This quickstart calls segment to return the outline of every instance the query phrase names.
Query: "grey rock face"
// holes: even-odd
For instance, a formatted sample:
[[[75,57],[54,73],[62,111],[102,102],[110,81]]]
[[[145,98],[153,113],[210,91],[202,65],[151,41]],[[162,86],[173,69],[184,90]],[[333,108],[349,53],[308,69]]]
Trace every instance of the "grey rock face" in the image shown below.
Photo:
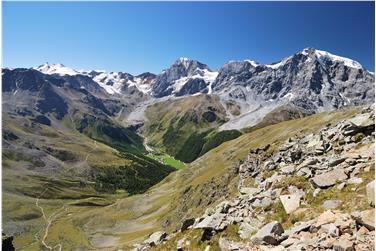
[[[176,92],[176,96],[181,96],[189,94],[193,94],[197,92],[207,91],[207,83],[201,78],[191,78],[194,76],[204,76],[205,71],[211,71],[208,66],[197,61],[181,58],[175,62],[172,66],[158,75],[153,86],[152,91],[153,96],[157,98],[170,95]],[[180,84],[184,84],[181,89],[175,89],[174,90],[176,83],[179,80],[184,82]],[[182,79],[183,78],[188,78],[183,81]]]
[[[264,115],[282,104],[291,103],[300,108],[308,112],[312,112],[332,110],[345,106],[369,103],[374,102],[374,76],[360,66],[352,67],[345,62],[331,57],[322,57],[321,52],[310,48],[308,48],[289,57],[284,59],[277,64],[269,65],[261,65],[245,61],[241,62],[230,62],[222,67],[213,85],[213,93],[217,93],[225,99],[234,100],[240,104],[248,113],[249,118],[248,122],[253,124],[258,122],[256,118],[252,119],[249,117],[263,117]],[[226,129],[234,129],[242,123],[227,125]],[[242,119],[246,120],[243,115]]]

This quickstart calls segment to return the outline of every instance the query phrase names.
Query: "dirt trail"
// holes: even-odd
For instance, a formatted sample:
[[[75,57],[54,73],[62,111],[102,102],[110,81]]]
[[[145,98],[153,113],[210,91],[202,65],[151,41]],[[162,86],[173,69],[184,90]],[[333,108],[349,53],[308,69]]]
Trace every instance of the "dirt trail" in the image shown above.
[[[47,224],[45,229],[43,237],[41,240],[41,242],[46,249],[50,250],[54,250],[58,248],[59,251],[63,250],[62,249],[62,244],[60,243],[54,246],[53,247],[48,245],[46,242],[46,240],[48,236],[49,229],[52,223],[57,217],[58,215],[67,210],[65,205],[64,205],[54,213],[47,217],[42,206],[39,205],[39,201],[42,196],[48,189],[48,186],[39,196],[36,200],[35,204],[40,210],[42,214],[43,218]]]
[[[86,156],[85,161],[87,162],[90,155],[90,154],[96,150],[98,146],[97,147],[97,143],[95,139],[94,141],[94,148],[88,152],[88,154]]]

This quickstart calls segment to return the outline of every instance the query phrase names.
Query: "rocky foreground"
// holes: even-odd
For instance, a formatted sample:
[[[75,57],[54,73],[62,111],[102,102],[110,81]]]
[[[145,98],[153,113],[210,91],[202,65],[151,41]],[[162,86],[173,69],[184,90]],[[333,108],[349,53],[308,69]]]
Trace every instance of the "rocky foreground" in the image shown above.
[[[251,150],[245,160],[238,165],[239,177],[238,194],[234,199],[221,202],[214,208],[207,208],[204,215],[195,219],[184,219],[180,229],[173,233],[155,232],[144,243],[135,245],[134,250],[171,250],[171,247],[178,250],[192,250],[192,233],[199,230],[201,247],[206,250],[337,250],[345,251],[356,250],[374,250],[375,211],[374,182],[374,107],[365,107],[361,113],[348,120],[343,121],[335,125],[328,125],[316,134],[304,135],[304,132],[296,132],[296,136],[283,143],[278,143]],[[236,235],[231,237],[227,229],[233,229],[236,225]]]

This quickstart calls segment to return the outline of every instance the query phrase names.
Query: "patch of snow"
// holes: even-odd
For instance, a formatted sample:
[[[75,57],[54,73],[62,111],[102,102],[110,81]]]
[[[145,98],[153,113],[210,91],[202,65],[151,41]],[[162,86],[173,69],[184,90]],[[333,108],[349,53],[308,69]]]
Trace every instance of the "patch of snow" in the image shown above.
[[[295,95],[292,93],[290,92],[286,94],[281,98],[286,99],[288,99],[290,102],[294,97]]]
[[[320,62],[321,63],[324,61],[329,59],[330,60],[334,62],[341,62],[345,65],[349,67],[358,69],[362,69],[362,68],[361,64],[356,61],[352,60],[351,59],[335,55],[328,52],[319,50],[315,50],[315,53],[317,58]]]
[[[213,72],[206,69],[196,69],[196,74],[191,76],[183,77],[175,81],[173,85],[173,92],[171,93],[175,93],[181,90],[182,87],[191,79],[203,79],[208,85],[208,89],[209,89],[208,93],[211,94],[212,92],[212,84],[215,80],[218,75],[218,72]]]
[[[189,67],[189,64],[190,60],[189,59],[184,57],[180,57],[178,61],[182,64],[183,64],[184,67],[187,68]]]
[[[125,82],[125,79],[121,78],[119,73],[117,72],[109,72],[111,73],[102,72],[92,79],[96,82],[110,94],[120,93],[123,86]]]
[[[285,64],[291,57],[291,56],[284,59],[279,62],[272,64],[266,64],[265,66],[272,69],[277,69]]]
[[[137,89],[145,94],[147,94],[151,92],[152,87],[153,86],[147,83],[142,83],[142,79],[140,78],[135,77],[133,83],[132,81],[128,81],[129,85],[131,86],[135,85]]]
[[[243,60],[246,62],[250,63],[253,67],[257,67],[259,64],[256,62],[252,60]]]

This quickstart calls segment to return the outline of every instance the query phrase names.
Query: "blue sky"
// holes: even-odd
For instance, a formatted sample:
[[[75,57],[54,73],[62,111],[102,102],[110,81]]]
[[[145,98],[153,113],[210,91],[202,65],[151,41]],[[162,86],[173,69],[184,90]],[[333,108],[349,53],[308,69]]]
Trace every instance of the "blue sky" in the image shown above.
[[[375,51],[374,2],[368,2],[159,2],[3,2],[3,65],[7,67],[26,67],[37,66],[43,63],[61,63],[77,69],[103,69],[109,71],[124,71],[136,74],[147,71],[158,73],[167,67],[180,57],[186,57],[199,60],[215,70],[230,60],[252,59],[260,63],[272,63],[307,47],[312,47],[357,60],[368,69],[373,71]]]

